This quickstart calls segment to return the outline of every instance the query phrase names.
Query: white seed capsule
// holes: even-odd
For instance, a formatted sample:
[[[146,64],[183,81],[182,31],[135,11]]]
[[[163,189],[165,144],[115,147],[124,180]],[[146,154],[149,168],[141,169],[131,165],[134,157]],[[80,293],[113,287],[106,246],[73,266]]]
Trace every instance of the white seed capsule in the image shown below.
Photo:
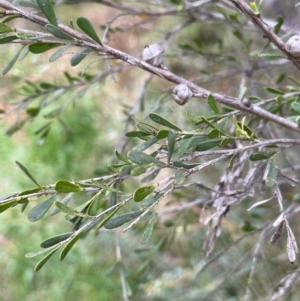
[[[300,35],[297,35],[293,36],[287,41],[285,45],[285,49],[289,52],[294,56],[296,57],[300,57]]]
[[[142,55],[143,60],[151,65],[160,67],[162,65],[164,58],[164,48],[159,44],[153,44],[149,46],[147,44],[144,49]]]
[[[180,105],[184,105],[193,95],[192,91],[190,90],[186,84],[179,84],[175,86],[172,93],[173,97],[174,98],[176,103]]]

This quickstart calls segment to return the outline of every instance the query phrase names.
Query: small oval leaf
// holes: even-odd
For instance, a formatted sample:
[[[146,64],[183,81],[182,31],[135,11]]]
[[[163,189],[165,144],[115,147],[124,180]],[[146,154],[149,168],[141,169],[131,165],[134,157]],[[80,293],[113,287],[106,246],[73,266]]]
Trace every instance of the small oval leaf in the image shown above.
[[[35,272],[38,272],[50,258],[57,250],[59,248],[57,248],[51,251],[42,259],[37,263],[34,269]]]
[[[74,245],[81,236],[82,232],[77,233],[73,238],[70,239],[70,240],[63,248],[61,252],[59,257],[61,261],[62,261],[69,252]]]
[[[174,124],[163,117],[155,113],[150,113],[149,116],[151,120],[157,123],[165,126],[174,130],[178,131],[182,131],[181,129]]]
[[[23,46],[15,55],[12,59],[7,65],[2,72],[2,75],[6,75],[12,68],[16,62],[19,56],[23,49]],[[21,123],[16,123],[19,124]]]
[[[103,46],[103,45],[100,40],[92,25],[89,20],[83,17],[81,17],[77,19],[77,24],[79,28],[100,45]]]
[[[144,232],[142,236],[141,242],[142,244],[146,244],[149,239],[150,238],[154,228],[156,221],[155,217],[155,213],[154,212],[146,227]]]
[[[71,66],[73,66],[73,67],[79,64],[92,50],[91,48],[86,48],[84,49],[78,53],[75,54],[71,59]]]
[[[143,211],[134,211],[132,212],[131,212],[114,217],[104,224],[104,227],[107,229],[114,229],[119,227],[137,217],[143,213]]]
[[[76,184],[74,184],[68,181],[62,180],[60,180],[56,182],[55,186],[55,190],[60,193],[64,193],[77,192],[84,191],[84,188]]]
[[[252,161],[256,161],[269,159],[277,152],[269,152],[269,153],[261,151],[257,151],[259,152],[253,152],[255,153],[251,154],[250,159]]]
[[[64,45],[60,43],[41,42],[38,42],[29,46],[29,51],[35,54],[39,54],[47,51],[57,47],[60,46]]]
[[[56,27],[58,26],[57,21],[52,4],[50,0],[37,0],[37,3],[39,7],[43,13],[50,23],[56,26]]]
[[[166,165],[161,161],[151,156],[139,151],[129,151],[127,155],[130,160],[135,163],[140,164],[149,164],[151,163],[156,164],[162,166]]]
[[[48,248],[53,246],[69,238],[74,232],[67,232],[69,233],[64,233],[47,239],[40,244],[41,248]]]
[[[46,30],[54,36],[61,39],[74,40],[74,38],[69,35],[61,30],[56,26],[52,24],[47,24],[45,27]]]
[[[133,195],[133,199],[135,202],[139,202],[146,198],[147,196],[153,192],[153,191],[157,186],[157,184],[153,184],[155,185],[146,186],[138,188],[134,191]]]
[[[220,113],[215,100],[213,96],[210,94],[209,94],[207,99],[208,101],[208,103],[212,110],[217,114],[219,114]]]
[[[56,196],[53,196],[48,199],[38,204],[31,209],[28,214],[28,220],[32,222],[34,222],[38,220],[44,216],[45,214],[50,208],[54,202]]]

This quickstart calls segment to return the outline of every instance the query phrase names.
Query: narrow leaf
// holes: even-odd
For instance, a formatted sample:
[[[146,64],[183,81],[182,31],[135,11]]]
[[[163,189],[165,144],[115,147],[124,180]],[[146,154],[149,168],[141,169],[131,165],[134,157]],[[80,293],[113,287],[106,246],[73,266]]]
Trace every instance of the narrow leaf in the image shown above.
[[[117,157],[120,161],[122,161],[126,163],[130,163],[127,157],[121,154],[116,150],[115,153]]]
[[[0,34],[2,33],[15,32],[15,28],[9,26],[5,24],[0,22]]]
[[[64,45],[60,43],[41,42],[38,42],[29,46],[29,51],[35,54],[39,54],[47,51],[57,47],[60,46]]]
[[[213,139],[206,141],[202,142],[197,145],[196,150],[200,152],[201,151],[205,151],[215,147],[219,146],[222,140],[220,139]]]
[[[74,184],[68,181],[62,180],[60,180],[56,182],[55,186],[55,190],[60,193],[64,193],[77,192],[84,191],[84,188],[76,184]]]
[[[59,248],[57,248],[51,251],[42,259],[37,263],[34,269],[35,272],[38,272],[50,258],[57,250]]]
[[[79,64],[92,50],[92,48],[86,48],[84,49],[80,52],[76,53],[71,59],[71,66],[75,66]]]
[[[64,233],[47,239],[40,244],[41,248],[48,248],[53,246],[69,238],[75,232],[67,232],[69,233]]]
[[[149,148],[151,146],[155,144],[158,140],[156,137],[154,137],[150,139],[132,148],[133,151],[140,151],[140,152],[145,150]]]
[[[266,203],[273,199],[275,195],[274,194],[271,198],[261,201],[254,203],[251,207],[247,209],[249,211],[254,208],[261,205]]]
[[[16,39],[18,39],[18,37],[16,36],[8,36],[6,37],[5,37],[1,39],[0,40],[0,44],[3,44],[8,43]]]
[[[77,24],[79,28],[95,41],[100,45],[103,46],[103,45],[100,40],[92,25],[89,20],[83,17],[81,17],[77,19]]]
[[[80,237],[82,234],[82,232],[77,233],[73,238],[70,239],[70,240],[63,248],[61,252],[59,257],[61,261],[62,261],[69,252],[74,245]]]
[[[153,192],[153,191],[157,186],[157,184],[153,184],[155,185],[146,186],[138,188],[134,191],[133,195],[133,199],[135,202],[139,202],[146,198],[147,196]]]
[[[38,204],[31,209],[28,214],[28,220],[32,222],[34,222],[42,218],[45,214],[50,208],[54,202],[56,196],[53,196]]]
[[[139,211],[135,211],[120,215],[117,216],[112,218],[104,224],[104,227],[107,229],[113,229],[117,228],[130,221],[142,214],[144,212],[141,210]]]
[[[72,193],[69,194],[58,203],[63,203],[61,204],[67,205],[71,199],[72,195]],[[52,216],[58,213],[59,212],[61,211],[56,207],[54,208],[53,209],[50,214]]]
[[[46,30],[54,36],[61,39],[74,40],[74,38],[69,35],[61,30],[56,26],[52,24],[47,24],[45,27]]]
[[[155,169],[148,175],[141,180],[141,183],[144,183],[152,180],[157,176],[160,171],[160,170],[161,169],[157,168]]]
[[[275,184],[277,172],[276,171],[275,159],[273,158],[271,161],[271,162],[268,173],[266,180],[266,186],[271,187]]]
[[[272,236],[269,243],[274,244],[278,243],[279,240],[281,236],[283,228],[285,224],[285,222],[286,221],[282,220],[279,225],[275,232]]]
[[[87,217],[89,216],[85,214],[80,212],[80,210],[76,210],[63,204],[60,202],[56,201],[55,204],[56,207],[61,211],[69,215],[82,217]],[[84,204],[85,206],[87,205],[85,204]]]
[[[150,238],[154,228],[155,222],[156,224],[155,214],[154,212],[146,227],[144,232],[142,236],[141,242],[142,244],[146,244],[149,239]]]
[[[58,26],[57,21],[52,4],[50,0],[37,0],[38,5],[41,10],[50,23],[56,26],[56,27]]]
[[[19,56],[23,49],[23,46],[15,55],[12,59],[7,65],[2,72],[2,75],[6,75],[12,68],[16,62]]]
[[[267,87],[264,89],[270,93],[277,95],[285,95],[286,93],[285,91],[281,90],[271,87]]]
[[[150,117],[151,120],[157,123],[165,126],[174,130],[178,131],[182,131],[181,129],[174,124],[169,121],[163,117],[155,113],[150,113],[149,117]]]
[[[170,130],[172,131],[169,131],[168,138],[168,161],[167,159],[168,164],[170,163],[174,148],[176,139],[174,131]]]
[[[208,101],[208,103],[211,108],[216,114],[220,114],[218,107],[214,98],[210,93],[207,99]]]
[[[37,5],[38,4],[33,2],[22,0],[16,0],[11,3],[16,6],[26,7],[35,8],[35,9],[40,7]]]
[[[252,161],[256,161],[269,159],[277,152],[272,152],[266,153],[268,152],[257,151],[259,152],[253,152],[255,153],[251,154],[250,159]]]
[[[38,183],[29,172],[20,162],[16,161],[15,162],[19,167],[27,176],[28,177],[40,188],[42,187],[38,184]]]
[[[5,211],[16,204],[17,204],[17,201],[13,200],[8,202],[2,203],[0,203],[0,213],[4,212]]]
[[[127,157],[133,162],[139,164],[149,164],[151,163],[156,164],[162,166],[165,164],[161,161],[153,157],[142,152],[136,151],[129,151]]]

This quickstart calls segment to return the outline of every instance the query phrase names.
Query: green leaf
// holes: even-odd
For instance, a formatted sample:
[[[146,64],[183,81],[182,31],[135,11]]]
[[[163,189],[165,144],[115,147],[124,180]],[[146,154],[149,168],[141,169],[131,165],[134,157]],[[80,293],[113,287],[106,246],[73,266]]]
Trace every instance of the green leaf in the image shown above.
[[[1,39],[0,40],[0,44],[3,44],[8,43],[14,40],[18,39],[18,37],[16,36],[8,36],[6,37],[5,37]]]
[[[142,214],[144,212],[141,210],[139,211],[135,211],[120,215],[117,216],[112,218],[104,224],[104,227],[107,229],[113,229],[117,228],[130,221]]]
[[[283,21],[284,21],[282,16],[279,16],[277,19],[277,23],[274,27],[274,33],[277,34],[278,34],[283,23]]]
[[[57,196],[53,196],[38,204],[31,209],[28,214],[28,220],[32,222],[34,222],[42,218],[45,214],[50,208],[54,202],[54,201]]]
[[[152,193],[154,189],[158,186],[157,184],[153,184],[153,185],[141,187],[136,189],[133,194],[133,199],[135,202],[139,202],[146,198],[148,195]]]
[[[150,113],[149,116],[151,120],[157,123],[165,126],[174,130],[178,131],[182,131],[181,129],[174,124],[169,121],[163,117],[155,113]]]
[[[40,111],[40,108],[36,107],[30,107],[32,108],[28,108],[26,111],[26,113],[32,117],[37,116]]]
[[[22,196],[30,194],[36,193],[42,190],[42,187],[38,187],[38,188],[31,189],[23,191],[18,194],[18,196]]]
[[[147,134],[143,132],[139,131],[129,131],[131,132],[127,132],[126,135],[125,133],[126,137],[134,138],[132,137],[137,137],[143,139],[148,136],[152,134]]]
[[[127,157],[121,154],[116,150],[115,153],[117,157],[120,161],[122,161],[126,163],[130,163]]]
[[[2,33],[15,32],[15,28],[9,26],[5,24],[0,22],[0,34]]]
[[[271,87],[267,87],[264,89],[270,93],[277,95],[285,95],[286,93],[285,91],[281,90]]]
[[[107,223],[117,212],[124,204],[125,203],[120,203],[118,207],[115,209],[102,220],[97,227],[97,229],[99,229]]]
[[[20,162],[16,161],[15,162],[19,167],[26,175],[28,177],[40,188],[41,188],[41,187],[29,172]]]
[[[69,252],[74,245],[80,237],[82,234],[82,232],[81,232],[74,234],[74,238],[73,236],[67,244],[66,242],[66,244],[63,248],[60,254],[59,259],[62,261]]]
[[[35,9],[40,7],[37,5],[38,4],[30,1],[16,0],[11,3],[16,6],[26,7],[35,8]]]
[[[155,217],[155,213],[154,212],[146,227],[142,236],[141,242],[142,244],[146,244],[149,239],[150,238],[154,228],[156,221]]]
[[[199,143],[196,148],[197,151],[205,151],[215,147],[219,146],[222,140],[223,139],[211,139],[213,140],[209,140],[204,142]]]
[[[185,138],[180,141],[180,146],[174,152],[173,156],[174,158],[178,158],[182,156],[191,146],[192,148],[192,141],[198,140],[197,145],[200,141],[196,138],[200,138],[198,137],[193,136],[189,138]],[[200,137],[201,140],[206,140],[206,138]]]
[[[12,135],[23,127],[27,120],[25,119],[16,123],[12,126],[6,131],[6,135],[10,136]]]
[[[218,129],[212,129],[208,134],[208,138],[211,139],[218,138],[220,135],[220,133]]]
[[[161,139],[167,138],[169,134],[169,130],[161,130],[157,133],[156,138],[160,140]]]
[[[292,110],[296,112],[296,113],[300,115],[300,103],[296,102],[293,102],[291,105]]]
[[[0,213],[4,212],[5,211],[16,204],[17,204],[17,201],[16,200],[12,200],[12,201],[1,203],[0,204]]]
[[[216,114],[220,114],[218,107],[214,98],[211,94],[209,94],[207,99],[208,101],[208,103],[211,108]]]
[[[100,45],[103,46],[103,45],[100,40],[92,25],[89,20],[83,17],[81,17],[77,19],[77,24],[79,28],[95,41]]]
[[[152,138],[132,148],[133,151],[140,151],[140,152],[147,149],[148,148],[157,142],[159,140],[155,137]]]
[[[127,157],[133,162],[139,164],[148,164],[152,163],[157,165],[164,166],[165,164],[161,161],[151,156],[139,151],[129,151]]]
[[[160,170],[161,169],[157,168],[155,169],[148,175],[141,180],[141,183],[144,183],[152,180],[157,176],[160,171]]]
[[[56,182],[55,186],[55,190],[60,193],[64,193],[77,192],[84,191],[84,188],[76,184],[74,184],[68,181],[62,180],[60,180]]]
[[[57,21],[52,4],[50,0],[37,0],[37,3],[39,7],[43,13],[50,23],[58,27]]]
[[[186,180],[186,176],[185,176],[183,171],[181,170],[177,170],[175,174],[174,183],[176,185],[182,185],[185,181]]]
[[[52,24],[47,24],[45,27],[46,30],[54,36],[61,39],[74,40],[74,38],[61,30],[56,26]]]
[[[48,248],[53,246],[69,238],[74,232],[67,232],[69,233],[64,233],[47,239],[40,244],[41,248]]]
[[[271,187],[275,184],[276,180],[276,176],[277,174],[276,169],[275,160],[274,157],[271,161],[271,162],[268,173],[266,181],[266,186]]]
[[[62,45],[61,43],[42,42],[41,42],[37,42],[29,46],[29,51],[35,54],[39,54],[47,51]]]
[[[56,249],[55,249],[51,251],[42,259],[37,263],[34,269],[35,272],[38,272],[44,265],[49,259],[58,249],[57,247]]]
[[[79,205],[80,209],[76,210],[65,205],[60,202],[56,201],[55,204],[56,207],[61,211],[69,215],[79,217],[85,217],[83,218],[89,217],[89,216],[85,214],[80,212],[81,206],[80,207]],[[88,205],[84,204],[84,208]]]
[[[255,153],[251,154],[250,159],[252,161],[256,161],[269,159],[275,154],[277,153],[275,152],[269,152],[269,153],[261,151],[257,151],[259,152],[253,152]]]
[[[92,51],[94,50],[91,48],[86,48],[81,51],[75,54],[71,59],[71,66],[73,66],[73,67],[77,65]]]
[[[170,130],[172,131],[169,131],[168,138],[168,160],[167,158],[168,165],[170,163],[174,148],[176,139],[174,131]]]
[[[12,59],[7,65],[2,72],[2,75],[6,75],[12,68],[16,62],[18,58],[24,47],[24,45],[15,55]],[[16,124],[20,124],[22,123],[18,123]],[[7,133],[9,136],[8,132],[7,130]]]

